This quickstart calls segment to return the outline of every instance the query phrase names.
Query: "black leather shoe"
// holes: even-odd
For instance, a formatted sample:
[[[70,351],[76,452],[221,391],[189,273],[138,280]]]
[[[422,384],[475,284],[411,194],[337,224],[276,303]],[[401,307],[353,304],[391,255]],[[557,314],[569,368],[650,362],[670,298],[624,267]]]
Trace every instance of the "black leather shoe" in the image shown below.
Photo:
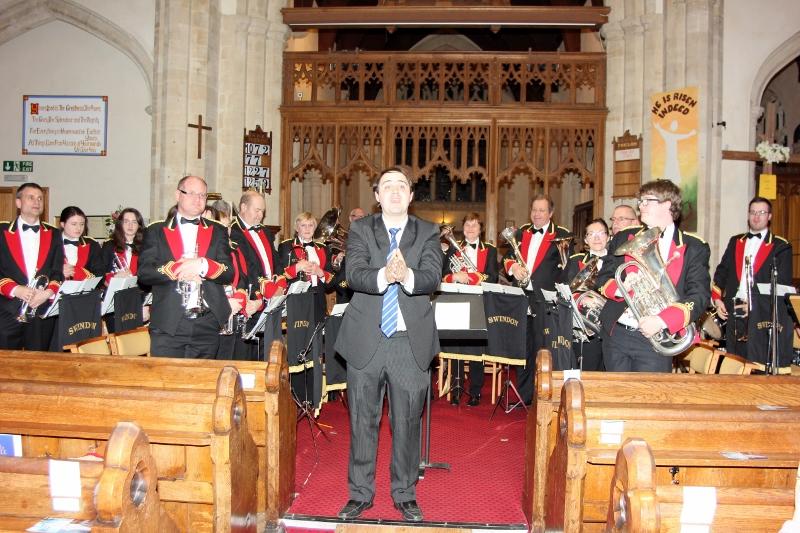
[[[350,499],[337,515],[341,520],[350,520],[358,517],[366,510],[372,507],[373,505],[372,501],[364,502]]]
[[[406,521],[415,522],[421,522],[423,518],[422,512],[414,499],[406,502],[395,502],[395,508],[401,511],[403,519]]]
[[[480,403],[480,395],[475,395],[477,396],[472,396],[467,405],[473,407],[478,406]]]

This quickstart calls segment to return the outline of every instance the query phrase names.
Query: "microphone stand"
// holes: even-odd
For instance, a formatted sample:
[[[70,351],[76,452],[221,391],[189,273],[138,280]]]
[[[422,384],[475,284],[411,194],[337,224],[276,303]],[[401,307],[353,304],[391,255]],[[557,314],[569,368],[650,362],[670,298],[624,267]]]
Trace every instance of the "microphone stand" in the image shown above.
[[[298,353],[298,364],[303,365],[304,399],[301,401],[293,389],[292,396],[298,408],[298,413],[296,421],[299,423],[303,418],[307,419],[315,450],[317,454],[316,438],[314,434],[314,428],[315,426],[327,440],[330,440],[327,434],[313,415],[313,405],[308,396],[308,370],[305,366],[308,360],[307,355],[311,349],[317,335],[322,329],[327,320],[329,315],[326,315],[317,323],[307,345],[302,351]]]
[[[777,328],[778,320],[777,272],[777,266],[774,256],[773,258],[771,272],[770,286],[771,296],[771,320],[769,332],[769,356],[766,374],[771,375],[779,375],[778,343],[778,332]]]

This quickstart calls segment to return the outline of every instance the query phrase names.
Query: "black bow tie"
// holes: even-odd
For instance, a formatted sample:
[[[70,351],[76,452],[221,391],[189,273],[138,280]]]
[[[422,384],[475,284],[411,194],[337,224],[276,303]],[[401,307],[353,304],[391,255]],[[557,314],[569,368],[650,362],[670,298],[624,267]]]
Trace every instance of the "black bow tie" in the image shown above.
[[[467,245],[474,249],[477,249],[477,243],[467,243]]]
[[[38,233],[40,228],[40,225],[30,225],[26,224],[22,224],[23,231],[30,230],[34,231],[34,232]]]
[[[249,228],[250,231],[258,231],[262,229],[263,227],[263,225],[254,225]]]
[[[79,246],[79,240],[74,240],[64,239],[63,241],[65,246],[68,245]]]
[[[125,247],[128,249],[132,249],[133,246],[132,243],[125,243]]]
[[[761,238],[761,233],[755,233],[748,232],[745,236],[746,239],[755,238]]]
[[[183,217],[180,217],[180,223],[183,224],[187,224],[199,225],[200,220],[199,219],[199,218],[192,219],[188,219]]]
[[[537,229],[532,229],[532,234],[536,234],[539,233],[544,234],[544,228],[539,228]]]

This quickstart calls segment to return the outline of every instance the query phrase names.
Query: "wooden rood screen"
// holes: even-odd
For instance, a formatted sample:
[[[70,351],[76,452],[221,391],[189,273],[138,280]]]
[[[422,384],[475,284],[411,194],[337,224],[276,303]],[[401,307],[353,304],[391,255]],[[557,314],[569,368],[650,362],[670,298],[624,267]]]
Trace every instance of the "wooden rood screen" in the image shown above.
[[[451,180],[465,183],[476,178],[483,181],[486,190],[487,234],[491,240],[497,232],[497,187],[522,175],[545,191],[560,186],[566,174],[577,176],[583,187],[594,186],[594,199],[603,197],[602,156],[605,115],[605,55],[592,53],[521,53],[287,52],[284,57],[281,195],[287,199],[292,179],[302,181],[309,172],[317,173],[324,182],[332,182],[332,203],[341,204],[340,184],[353,178],[371,180],[382,167],[404,163],[412,168],[415,178],[432,177],[438,168],[446,170]],[[283,201],[282,223],[291,228],[292,204]]]

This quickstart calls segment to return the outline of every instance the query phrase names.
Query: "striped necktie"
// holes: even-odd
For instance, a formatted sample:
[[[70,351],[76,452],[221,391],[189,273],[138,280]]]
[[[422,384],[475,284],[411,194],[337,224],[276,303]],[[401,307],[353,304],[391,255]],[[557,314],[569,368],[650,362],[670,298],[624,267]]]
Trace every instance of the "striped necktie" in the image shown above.
[[[396,332],[399,309],[398,302],[398,286],[396,282],[388,286],[383,296],[382,304],[381,325],[381,329],[386,337],[390,337]],[[398,245],[397,240],[397,234],[401,228],[389,228],[390,238],[389,252],[387,255],[387,262]]]

